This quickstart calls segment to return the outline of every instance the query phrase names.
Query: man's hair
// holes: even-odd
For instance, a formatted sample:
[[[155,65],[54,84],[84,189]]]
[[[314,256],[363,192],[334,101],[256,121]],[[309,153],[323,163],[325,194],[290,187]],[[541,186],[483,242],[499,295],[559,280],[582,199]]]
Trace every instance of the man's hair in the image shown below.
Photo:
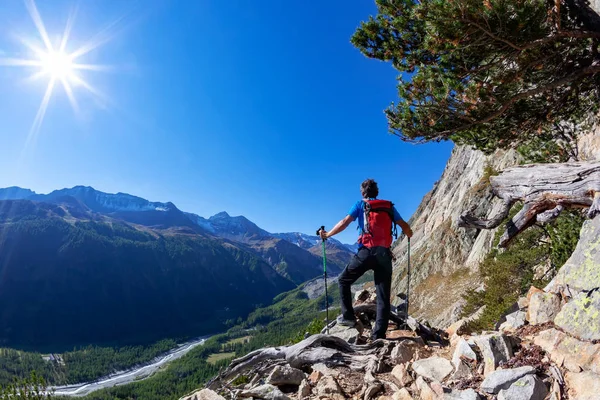
[[[379,192],[378,189],[377,183],[372,179],[367,179],[361,183],[361,193],[364,199],[365,198],[375,198],[377,197]]]

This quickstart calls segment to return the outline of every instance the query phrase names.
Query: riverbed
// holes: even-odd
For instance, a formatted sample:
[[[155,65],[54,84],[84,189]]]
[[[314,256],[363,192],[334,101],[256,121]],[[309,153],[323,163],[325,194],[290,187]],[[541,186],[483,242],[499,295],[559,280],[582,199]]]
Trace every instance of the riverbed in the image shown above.
[[[62,386],[51,387],[50,390],[54,389],[54,395],[59,396],[71,396],[80,397],[101,389],[122,385],[147,378],[153,374],[162,366],[172,361],[182,357],[195,347],[203,344],[211,336],[205,336],[182,344],[165,354],[158,357],[150,363],[139,366],[129,370],[118,372],[91,382]]]

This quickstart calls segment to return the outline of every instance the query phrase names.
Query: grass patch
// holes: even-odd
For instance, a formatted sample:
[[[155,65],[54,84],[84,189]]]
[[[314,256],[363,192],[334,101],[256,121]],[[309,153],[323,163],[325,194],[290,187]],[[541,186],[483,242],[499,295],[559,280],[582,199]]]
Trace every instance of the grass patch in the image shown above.
[[[216,364],[217,362],[235,357],[235,352],[229,352],[227,353],[214,353],[209,355],[206,361],[211,364]]]
[[[242,344],[249,342],[248,341],[253,337],[249,335],[241,337],[232,339],[223,344],[225,345]]]

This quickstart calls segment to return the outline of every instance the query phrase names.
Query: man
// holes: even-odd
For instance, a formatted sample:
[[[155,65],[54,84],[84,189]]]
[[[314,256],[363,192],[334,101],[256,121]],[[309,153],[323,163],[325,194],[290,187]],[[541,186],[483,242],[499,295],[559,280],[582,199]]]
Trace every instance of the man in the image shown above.
[[[410,238],[413,233],[410,227],[402,218],[392,203],[385,200],[376,200],[379,193],[377,183],[370,178],[361,183],[361,192],[363,199],[357,202],[350,210],[347,216],[336,224],[329,232],[321,231],[321,239],[327,239],[345,230],[352,222],[358,218],[359,231],[360,235],[358,241],[359,247],[357,253],[339,276],[339,284],[342,315],[338,317],[337,323],[346,326],[355,326],[356,320],[352,303],[351,285],[365,273],[369,270],[373,270],[377,299],[377,316],[375,325],[372,331],[372,339],[385,338],[388,325],[391,306],[390,301],[392,274],[392,254],[390,248],[393,240],[392,233],[394,223],[400,226],[405,234]]]

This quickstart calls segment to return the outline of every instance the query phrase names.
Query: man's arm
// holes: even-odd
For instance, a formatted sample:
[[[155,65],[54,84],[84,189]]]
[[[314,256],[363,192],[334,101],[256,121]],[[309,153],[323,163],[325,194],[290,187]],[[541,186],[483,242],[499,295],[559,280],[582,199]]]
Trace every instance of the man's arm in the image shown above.
[[[356,219],[349,215],[347,215],[344,219],[340,220],[329,232],[325,231],[321,231],[320,235],[322,239],[326,239],[335,235],[341,232],[347,228],[354,220],[354,219]]]
[[[408,223],[407,223],[401,218],[396,221],[396,222],[401,228],[408,238],[411,238],[413,235],[412,229],[411,228]]]

